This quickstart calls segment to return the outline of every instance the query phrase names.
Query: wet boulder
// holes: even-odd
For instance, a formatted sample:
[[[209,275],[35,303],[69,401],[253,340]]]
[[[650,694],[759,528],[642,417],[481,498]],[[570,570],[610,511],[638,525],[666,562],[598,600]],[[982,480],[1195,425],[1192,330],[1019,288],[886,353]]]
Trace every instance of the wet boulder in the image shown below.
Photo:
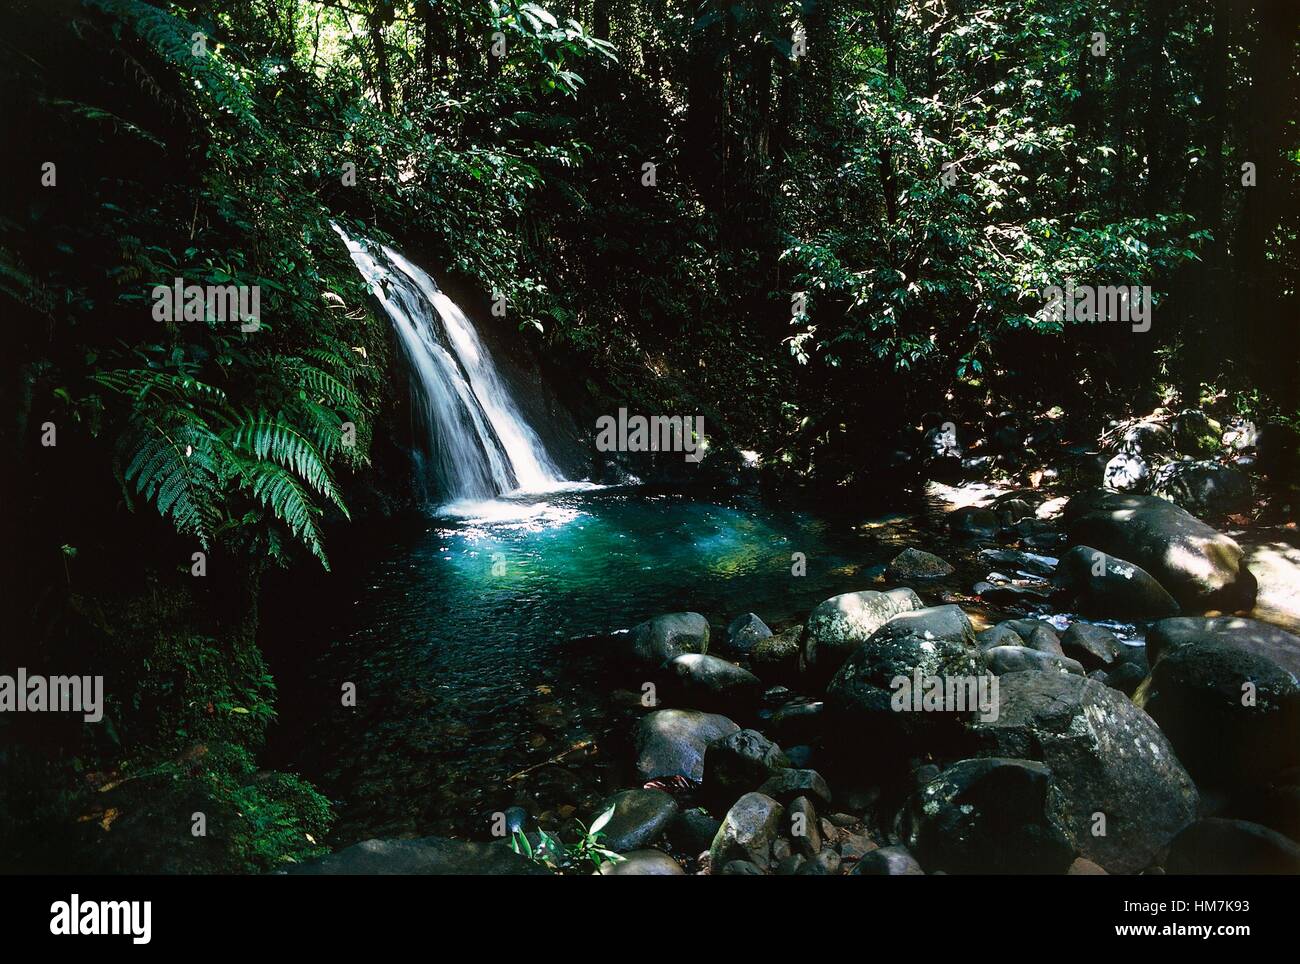
[[[1123,495],[1096,489],[1073,498],[1065,509],[1065,519],[1071,541],[1132,562],[1154,577],[1184,609],[1225,609],[1250,608],[1255,596],[1256,582],[1243,563],[1241,546],[1172,503],[1154,496]]]
[[[1117,690],[1074,674],[1025,672],[1000,677],[999,715],[996,721],[975,723],[971,728],[982,755],[1040,760],[1050,768],[1062,796],[1063,824],[1077,843],[1080,853],[1112,873],[1134,873],[1150,865],[1164,846],[1197,816],[1198,793],[1170,743],[1153,720]]]
[[[952,874],[1064,874],[1077,854],[1067,831],[1062,795],[1054,783],[1051,771],[1041,763],[1015,759],[986,758],[963,760],[949,767],[913,794],[899,815],[899,833],[906,846],[925,868]]]

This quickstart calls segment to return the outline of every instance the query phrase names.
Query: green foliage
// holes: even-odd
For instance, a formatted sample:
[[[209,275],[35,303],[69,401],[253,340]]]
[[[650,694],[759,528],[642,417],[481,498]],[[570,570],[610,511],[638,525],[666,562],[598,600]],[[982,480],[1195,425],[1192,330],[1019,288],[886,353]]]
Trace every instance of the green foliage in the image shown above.
[[[604,863],[621,861],[626,859],[602,845],[603,831],[616,810],[612,806],[593,820],[590,828],[584,827],[580,821],[575,821],[581,829],[578,839],[566,847],[557,837],[544,830],[537,830],[538,843],[534,847],[525,832],[514,831],[510,843],[511,850],[551,870],[584,870],[589,862],[597,871]]]

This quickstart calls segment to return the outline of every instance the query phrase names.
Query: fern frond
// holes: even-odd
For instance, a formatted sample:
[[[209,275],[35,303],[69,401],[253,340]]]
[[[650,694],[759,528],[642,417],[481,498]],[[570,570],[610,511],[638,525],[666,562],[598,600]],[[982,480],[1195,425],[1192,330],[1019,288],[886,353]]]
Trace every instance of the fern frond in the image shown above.
[[[171,410],[163,415],[137,410],[127,430],[118,440],[119,464],[126,464],[122,474],[125,486],[133,484],[135,492],[153,504],[161,516],[169,518],[178,532],[195,536],[206,549],[220,517],[217,456],[214,450],[215,437],[201,417],[182,410]]]
[[[310,438],[284,418],[283,414],[271,415],[262,411],[255,414],[246,414],[241,422],[233,424],[224,437],[232,448],[253,455],[262,460],[269,460],[290,469],[309,486],[335,504],[345,516],[349,517],[347,509],[335,484],[327,464]]]
[[[330,569],[317,519],[320,511],[313,503],[308,492],[293,474],[283,467],[273,462],[234,454],[232,462],[241,486],[288,528],[319,560],[326,570]]]

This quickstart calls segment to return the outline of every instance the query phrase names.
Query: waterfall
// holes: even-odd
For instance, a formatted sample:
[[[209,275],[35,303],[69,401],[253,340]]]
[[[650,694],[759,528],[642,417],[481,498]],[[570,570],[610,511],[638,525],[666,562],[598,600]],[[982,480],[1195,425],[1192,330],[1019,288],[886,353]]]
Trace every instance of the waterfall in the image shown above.
[[[514,491],[533,492],[557,488],[564,480],[536,433],[525,421],[471,321],[426,272],[387,246],[380,246],[382,259],[351,239],[335,224],[362,276],[368,281],[397,332],[412,375],[413,414],[422,433],[420,454],[426,485],[432,484],[441,500],[448,503],[490,499]]]

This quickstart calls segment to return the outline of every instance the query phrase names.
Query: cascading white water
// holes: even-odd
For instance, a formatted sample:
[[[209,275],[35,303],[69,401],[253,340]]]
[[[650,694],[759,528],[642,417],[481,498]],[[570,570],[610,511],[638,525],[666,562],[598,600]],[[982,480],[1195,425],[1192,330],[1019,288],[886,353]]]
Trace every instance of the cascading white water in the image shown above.
[[[513,491],[538,492],[560,487],[564,480],[535,431],[526,423],[469,318],[439,288],[431,276],[387,246],[382,246],[382,262],[335,225],[359,270],[371,286],[393,324],[411,367],[414,414],[424,430],[423,444],[439,497],[447,502],[490,499]]]

